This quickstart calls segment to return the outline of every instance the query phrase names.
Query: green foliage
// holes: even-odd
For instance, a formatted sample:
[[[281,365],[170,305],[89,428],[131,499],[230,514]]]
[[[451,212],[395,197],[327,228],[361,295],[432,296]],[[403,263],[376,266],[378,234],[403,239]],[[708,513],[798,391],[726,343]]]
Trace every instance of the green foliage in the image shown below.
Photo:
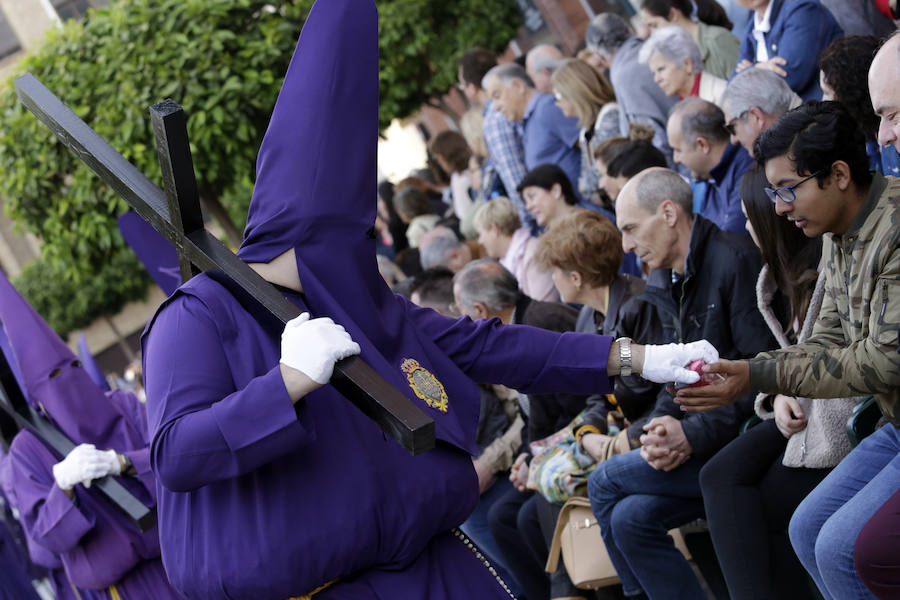
[[[403,118],[415,112],[423,104],[446,93],[457,80],[456,59],[466,50],[478,46],[500,52],[515,35],[522,18],[515,0],[454,0],[448,1],[394,0],[378,2],[380,17],[379,45],[380,49],[380,128],[385,129],[393,118]]]
[[[185,109],[200,194],[220,201],[239,229],[243,227],[254,179],[256,155],[299,32],[314,0],[114,0],[108,8],[92,11],[83,23],[71,21],[51,32],[39,50],[22,61],[16,73],[31,72],[153,182],[161,179],[147,107],[170,96]],[[0,193],[16,223],[42,238],[41,262],[26,270],[17,281],[33,304],[62,333],[141,295],[150,280],[127,270],[142,273],[118,233],[115,220],[128,206],[18,102],[10,80],[0,90]],[[514,0],[380,0],[381,125],[410,114],[431,97],[443,95],[456,80],[456,56],[474,45],[500,50],[514,34],[520,17]]]
[[[256,154],[300,28],[311,3],[275,2],[276,12],[265,10],[269,0],[129,0],[92,13],[84,24],[69,21],[61,30],[51,31],[40,51],[21,62],[20,71],[33,73],[103,137],[153,181],[161,179],[147,107],[167,97],[175,99],[189,115],[189,131],[200,190],[214,198],[226,198],[235,205],[226,207],[232,214],[245,215],[249,200],[245,183],[252,178]],[[11,85],[0,93],[0,194],[7,199],[10,215],[42,238],[45,258],[68,263],[68,273],[76,279],[90,275],[107,254],[124,246],[115,226],[115,218],[128,206],[18,103]],[[232,193],[236,183],[244,194]]]
[[[151,278],[128,247],[109,254],[96,273],[84,277],[77,283],[67,275],[64,263],[54,263],[41,259],[30,263],[13,282],[16,287],[31,305],[48,323],[57,332],[64,337],[74,330],[86,327],[95,319],[102,316],[116,314],[128,301],[145,299]]]

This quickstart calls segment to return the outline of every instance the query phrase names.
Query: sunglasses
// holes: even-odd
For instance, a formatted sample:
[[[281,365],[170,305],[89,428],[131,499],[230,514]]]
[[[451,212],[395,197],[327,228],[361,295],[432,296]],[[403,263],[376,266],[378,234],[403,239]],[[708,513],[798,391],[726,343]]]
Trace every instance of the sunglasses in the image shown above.
[[[796,200],[795,189],[804,183],[815,177],[827,172],[828,169],[823,169],[816,172],[796,183],[792,185],[779,187],[779,188],[764,187],[764,191],[772,203],[776,203],[778,198],[787,203],[792,203]]]

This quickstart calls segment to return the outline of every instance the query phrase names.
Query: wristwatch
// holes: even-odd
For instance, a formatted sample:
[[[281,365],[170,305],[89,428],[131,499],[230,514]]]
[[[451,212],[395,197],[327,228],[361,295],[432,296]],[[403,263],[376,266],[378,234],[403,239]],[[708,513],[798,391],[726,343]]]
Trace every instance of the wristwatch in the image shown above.
[[[133,465],[132,461],[128,455],[124,454],[118,454],[121,458],[120,462],[121,466],[121,470],[120,475],[126,475],[129,471],[133,469]]]
[[[632,373],[632,356],[631,345],[632,339],[628,337],[622,337],[615,340],[619,344],[620,374],[622,376],[630,376]]]

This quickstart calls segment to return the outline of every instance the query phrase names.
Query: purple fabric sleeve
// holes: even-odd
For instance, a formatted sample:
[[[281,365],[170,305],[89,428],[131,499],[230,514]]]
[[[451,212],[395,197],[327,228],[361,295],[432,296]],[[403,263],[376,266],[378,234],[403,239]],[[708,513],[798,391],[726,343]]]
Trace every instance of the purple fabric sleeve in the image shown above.
[[[612,392],[612,382],[606,371],[612,337],[592,334],[558,333],[526,326],[502,324],[498,319],[473,321],[465,317],[456,320],[443,317],[431,310],[411,308],[410,312],[420,330],[436,343],[454,362],[476,382],[487,383],[499,383],[525,393],[553,393],[562,392],[580,394]]]
[[[171,491],[189,491],[213,482],[231,478],[250,472],[300,446],[315,441],[315,434],[308,424],[301,424],[286,390],[278,365],[236,392],[232,380],[220,377],[230,370],[215,326],[199,299],[189,296],[181,296],[173,301],[174,306],[160,314],[146,343],[145,353],[148,371],[171,374],[167,379],[147,382],[147,395],[159,400],[150,409],[151,430],[157,432],[152,444],[151,463],[161,483]],[[166,351],[154,351],[155,346]]]
[[[121,453],[130,459],[137,475],[141,482],[151,495],[154,501],[157,502],[156,485],[156,479],[151,470],[150,457],[150,451],[149,446],[138,450],[126,451]]]
[[[78,508],[73,500],[68,498],[54,481],[51,474],[45,466],[37,462],[35,457],[48,452],[38,441],[29,435],[20,435],[15,438],[10,453],[13,481],[23,526],[28,536],[41,546],[57,554],[68,552],[77,546],[84,535],[94,527],[93,517],[86,516]]]

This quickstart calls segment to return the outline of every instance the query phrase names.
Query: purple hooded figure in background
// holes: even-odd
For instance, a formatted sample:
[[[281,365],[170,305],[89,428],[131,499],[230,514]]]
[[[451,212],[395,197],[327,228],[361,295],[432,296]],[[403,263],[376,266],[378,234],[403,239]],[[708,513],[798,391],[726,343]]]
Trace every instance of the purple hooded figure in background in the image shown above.
[[[55,596],[59,600],[93,600],[100,597],[93,592],[81,589],[76,592],[67,578],[60,558],[48,550],[36,544],[32,538],[24,535],[24,540],[31,563],[39,568],[45,569]],[[8,455],[0,449],[0,490],[8,503],[9,507],[19,511],[19,505],[15,488],[13,487]],[[20,388],[24,395],[25,386],[24,381],[4,329],[0,325],[0,349],[9,365]]]
[[[170,599],[181,598],[169,585],[159,557],[158,531],[155,527],[143,533],[107,501],[86,489],[94,478],[133,470],[137,477],[123,477],[120,482],[146,506],[155,505],[155,481],[150,469],[145,409],[132,394],[120,391],[103,393],[62,340],[25,301],[5,277],[0,277],[0,317],[26,398],[76,444],[80,444],[61,461],[35,436],[24,429],[11,442],[3,485],[14,493],[10,501],[18,510],[32,555],[45,554],[44,564],[52,568],[58,558],[71,584],[81,589],[98,591],[102,598]]]
[[[105,392],[111,390],[110,386],[103,371],[96,362],[88,347],[86,338],[84,333],[79,333],[78,353],[78,357],[81,362],[82,366],[97,386]]]
[[[590,334],[562,334],[492,321],[445,318],[391,293],[377,269],[373,231],[376,207],[376,149],[378,130],[378,22],[373,0],[323,0],[313,6],[300,37],[257,159],[257,177],[240,256],[299,308],[322,318],[297,317],[285,326],[239,301],[209,273],[195,276],[164,302],[147,326],[142,339],[147,407],[152,437],[151,463],[158,480],[158,512],[163,562],[172,584],[190,598],[280,600],[307,595],[317,600],[493,600],[512,596],[479,550],[455,528],[470,515],[480,496],[472,460],[481,401],[477,382],[503,384],[523,392],[607,393],[612,387],[606,372],[612,338]],[[435,421],[437,447],[413,458],[327,383],[335,360],[356,353]],[[684,364],[705,354],[694,351],[677,357]]]
[[[137,213],[130,211],[118,216],[117,223],[119,230],[126,242],[141,262],[153,280],[163,291],[167,296],[172,294],[181,284],[181,276],[179,268],[177,253],[173,245]]]

